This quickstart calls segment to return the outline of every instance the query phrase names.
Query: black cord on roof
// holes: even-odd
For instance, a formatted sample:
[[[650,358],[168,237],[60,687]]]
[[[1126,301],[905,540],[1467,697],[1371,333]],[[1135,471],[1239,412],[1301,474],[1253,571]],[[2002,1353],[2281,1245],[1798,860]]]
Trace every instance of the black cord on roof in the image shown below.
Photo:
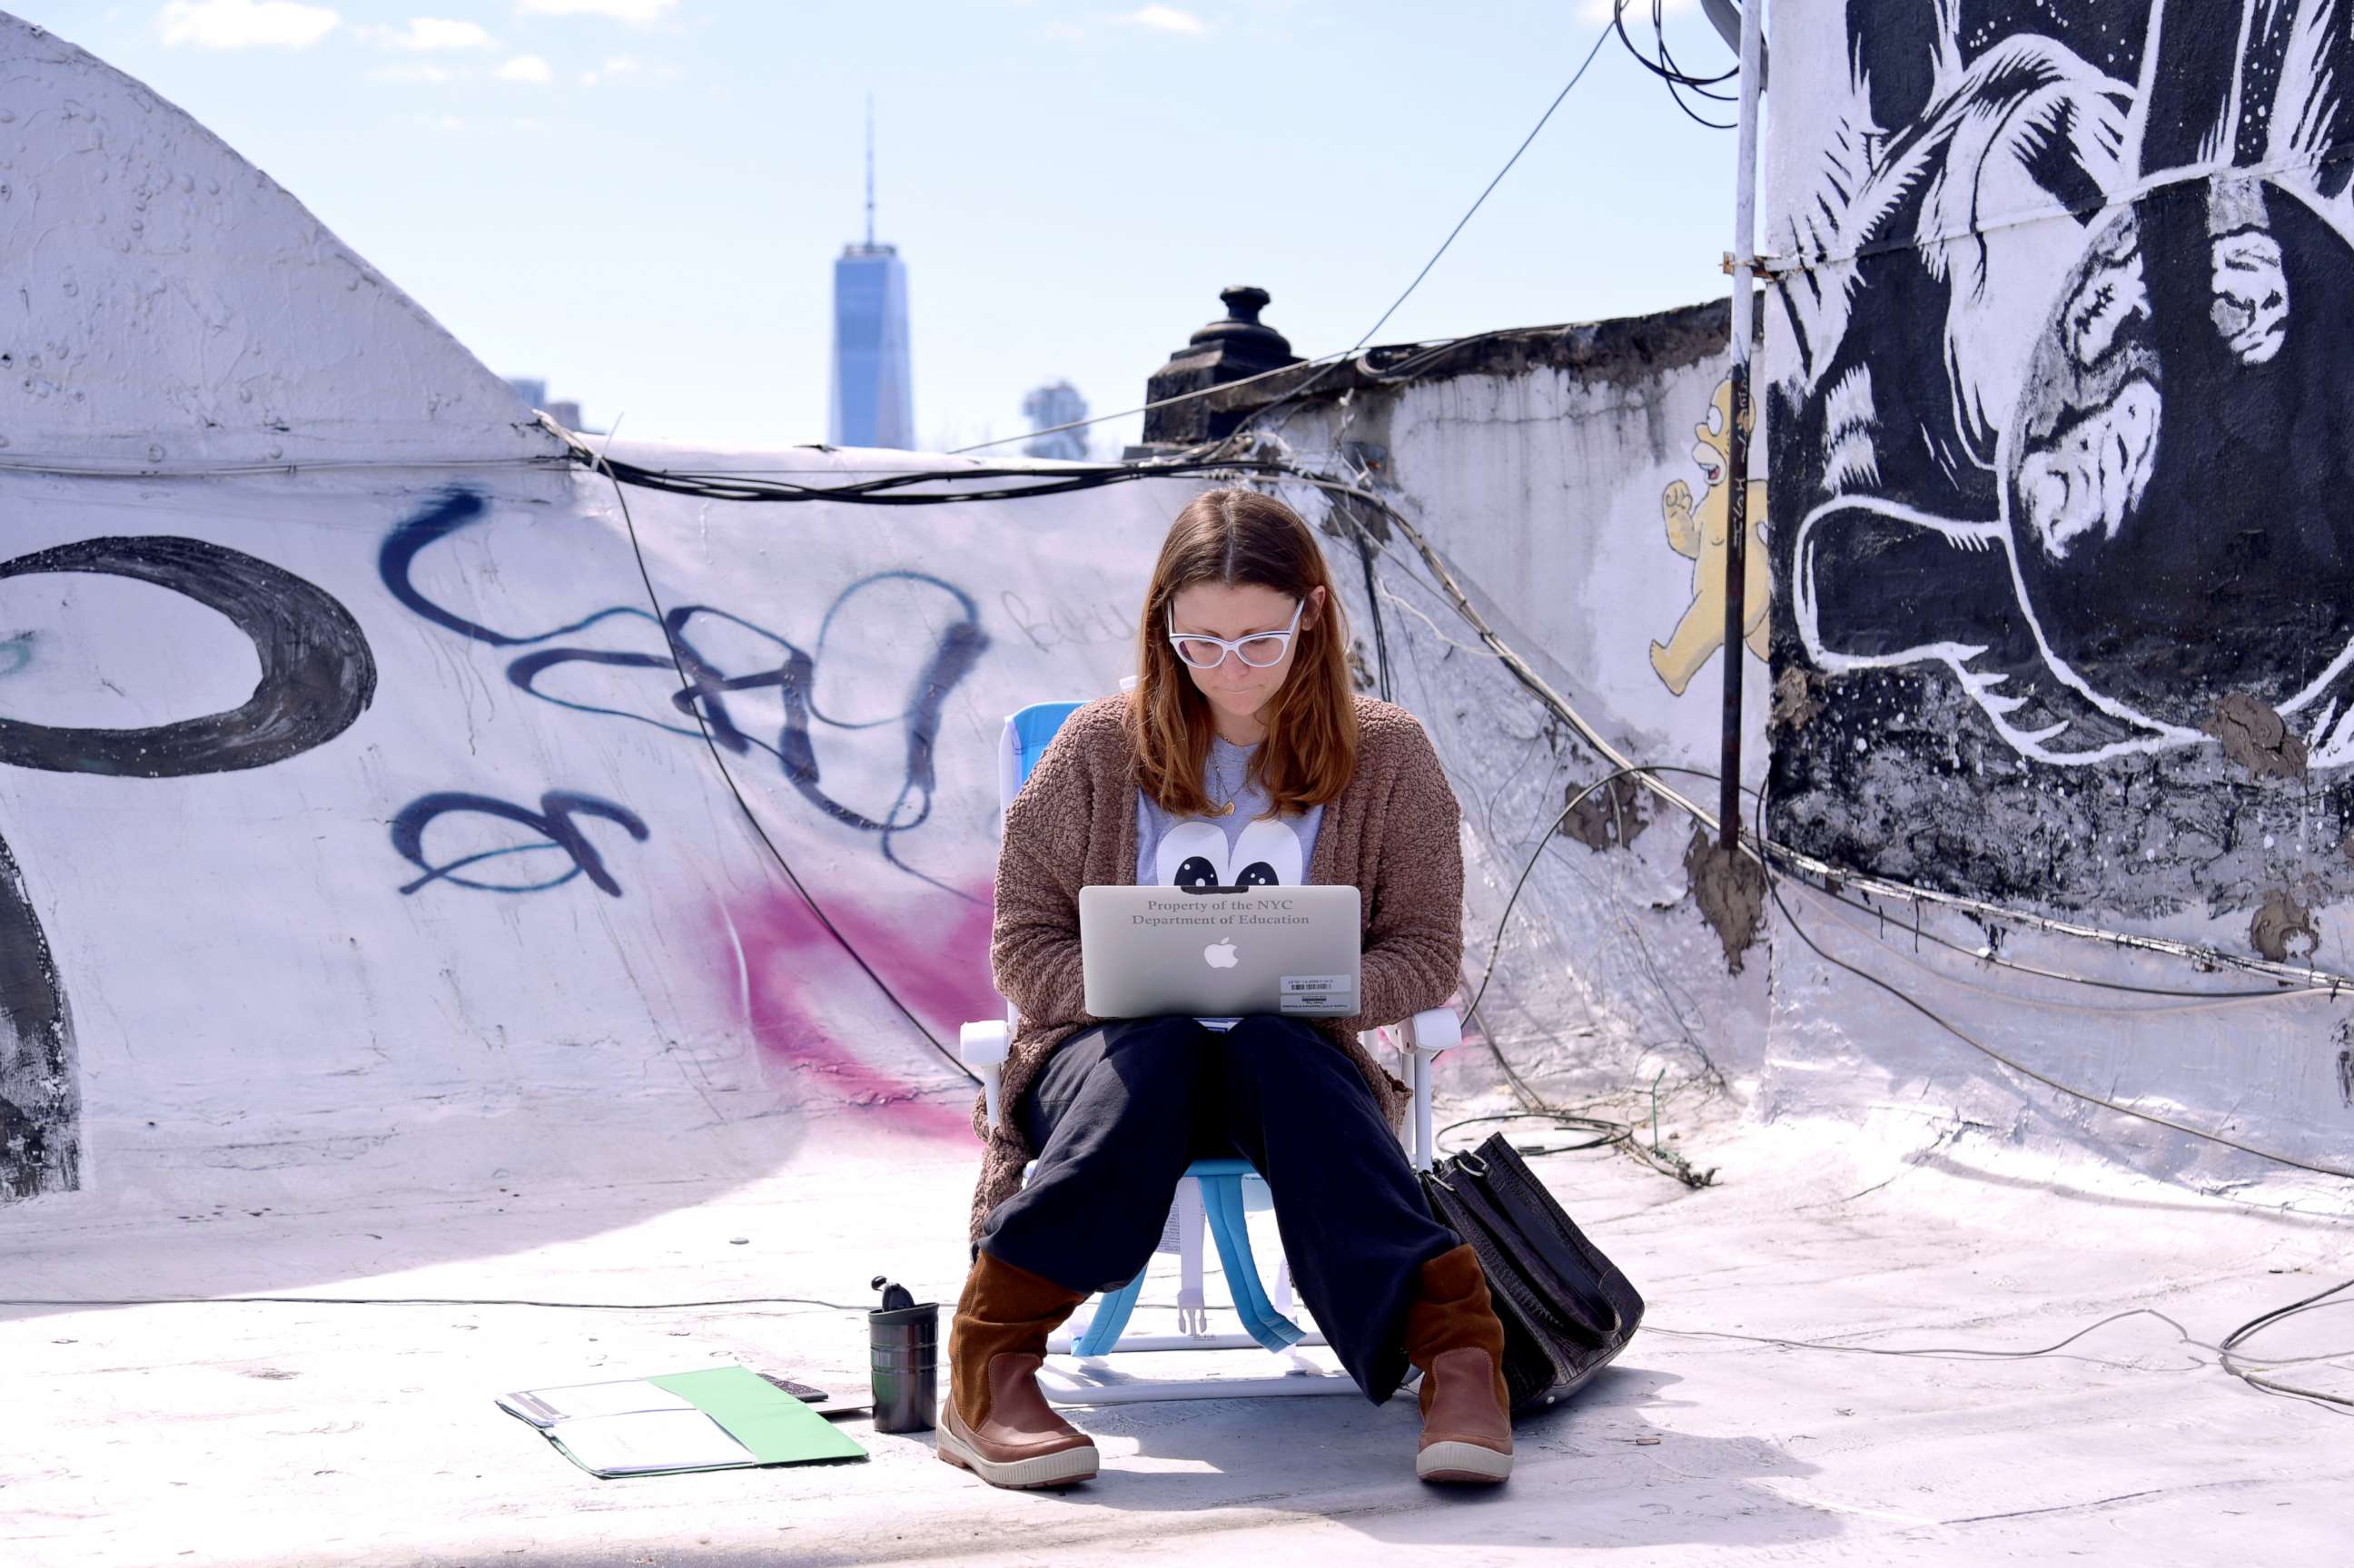
[[[1685,71],[1675,62],[1666,39],[1662,0],[1651,0],[1651,17],[1657,51],[1656,58],[1644,55],[1627,34],[1622,16],[1631,0],[1616,0],[1611,25],[1628,55],[1648,71],[1662,79],[1678,108],[1696,123],[1713,130],[1734,130],[1736,124],[1709,120],[1690,107],[1681,94],[1688,91],[1702,98],[1721,102],[1734,102],[1736,95],[1716,90],[1720,84],[1738,78],[1738,68],[1706,78]],[[1747,0],[1754,5],[1761,0]]]
[[[2264,1392],[2303,1400],[2339,1414],[2354,1412],[2354,1398],[2277,1382],[2241,1363],[2240,1350],[2253,1335],[2290,1317],[2319,1306],[2354,1287],[2354,1278],[2262,1314],[2239,1327],[2224,1339],[2220,1348],[2222,1369]]]

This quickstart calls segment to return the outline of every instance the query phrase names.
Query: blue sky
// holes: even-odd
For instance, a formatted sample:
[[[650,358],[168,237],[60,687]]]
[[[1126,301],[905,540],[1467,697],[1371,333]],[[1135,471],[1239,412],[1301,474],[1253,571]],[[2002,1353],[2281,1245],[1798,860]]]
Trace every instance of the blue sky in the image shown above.
[[[1277,0],[1097,5],[1055,0],[805,4],[796,0],[3,0],[12,9],[147,82],[261,166],[503,375],[536,375],[631,437],[779,446],[824,438],[832,257],[863,230],[863,101],[873,92],[877,122],[878,238],[898,245],[909,269],[917,431],[935,450],[1021,431],[1021,395],[1040,381],[1069,378],[1099,414],[1141,403],[1145,376],[1219,310],[1221,286],[1256,282],[1275,296],[1266,316],[1308,356],[1347,347],[1382,313],[1561,89],[1600,29],[1607,1]],[[1634,313],[1723,294],[1734,139],[1693,126],[1615,42],[1377,342]],[[1691,0],[1673,0],[1670,37],[1691,66],[1729,61]],[[1102,450],[1138,433],[1134,418],[1101,429]]]

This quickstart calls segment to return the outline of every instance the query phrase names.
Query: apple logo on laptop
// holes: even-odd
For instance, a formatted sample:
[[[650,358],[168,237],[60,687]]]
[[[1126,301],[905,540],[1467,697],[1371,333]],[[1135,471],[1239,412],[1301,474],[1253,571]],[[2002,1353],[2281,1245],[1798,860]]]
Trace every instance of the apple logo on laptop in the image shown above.
[[[1204,950],[1205,960],[1213,969],[1232,969],[1239,963],[1235,946],[1230,938],[1207,946]]]

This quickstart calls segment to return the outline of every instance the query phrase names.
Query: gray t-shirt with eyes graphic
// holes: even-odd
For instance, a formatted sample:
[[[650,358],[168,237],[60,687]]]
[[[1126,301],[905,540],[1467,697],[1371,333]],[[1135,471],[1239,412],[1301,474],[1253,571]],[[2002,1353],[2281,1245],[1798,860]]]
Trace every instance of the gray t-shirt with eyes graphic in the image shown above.
[[[1304,886],[1323,809],[1320,805],[1296,815],[1268,818],[1269,800],[1249,770],[1259,747],[1237,746],[1215,736],[1204,770],[1204,784],[1213,801],[1233,799],[1233,812],[1218,817],[1171,817],[1140,790],[1139,796],[1137,885],[1192,886]]]

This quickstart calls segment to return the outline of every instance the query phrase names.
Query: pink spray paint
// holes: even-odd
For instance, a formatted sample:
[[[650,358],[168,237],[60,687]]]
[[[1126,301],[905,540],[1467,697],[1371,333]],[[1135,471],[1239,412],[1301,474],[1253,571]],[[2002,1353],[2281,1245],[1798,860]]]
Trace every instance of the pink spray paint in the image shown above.
[[[843,1102],[882,1108],[894,1128],[932,1136],[971,1138],[967,1108],[922,1099],[919,1084],[874,1065],[875,1055],[933,1054],[801,897],[790,889],[777,889],[729,903],[714,926],[717,942],[741,948],[740,976],[732,951],[726,952],[729,980],[740,980],[749,1029],[764,1054],[819,1080]],[[843,938],[943,1045],[953,1053],[960,1023],[1002,1016],[1003,1003],[990,988],[991,890],[984,885],[974,899],[931,898],[888,920],[847,898],[826,900],[825,913]],[[860,1012],[881,1015],[880,1034],[862,1054],[832,1036],[822,1020],[861,993]]]

